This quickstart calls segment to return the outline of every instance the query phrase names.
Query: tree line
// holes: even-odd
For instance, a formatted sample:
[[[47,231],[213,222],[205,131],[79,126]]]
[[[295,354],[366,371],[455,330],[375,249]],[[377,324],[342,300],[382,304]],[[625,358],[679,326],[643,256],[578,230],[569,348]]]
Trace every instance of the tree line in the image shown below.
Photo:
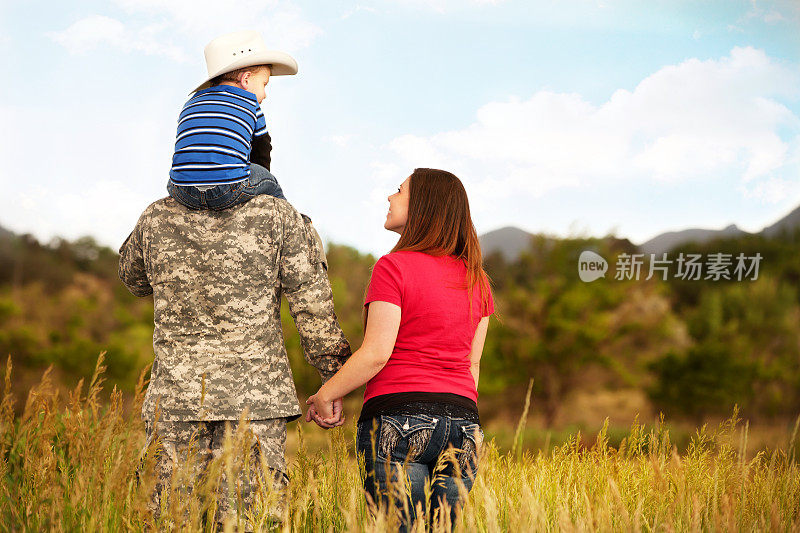
[[[578,257],[582,251],[592,250],[613,264],[620,255],[638,252],[629,241],[613,237],[560,239],[537,235],[518,258],[510,260],[497,253],[485,256],[485,267],[492,280],[496,305],[484,351],[479,392],[482,398],[495,398],[524,389],[534,377],[534,399],[548,422],[555,420],[563,403],[574,391],[628,388],[643,390],[653,407],[672,417],[684,417],[699,421],[710,415],[727,415],[736,403],[745,417],[770,419],[796,416],[800,409],[800,265],[795,256],[800,235],[796,232],[769,239],[755,234],[680,247],[683,253],[758,253],[763,257],[757,280],[615,279],[610,275],[587,284],[578,277]],[[87,237],[70,242],[59,238],[44,244],[29,236],[1,232],[0,237],[0,354],[10,354],[16,367],[33,375],[52,364],[66,381],[90,375],[99,352],[106,351],[107,379],[124,391],[132,391],[140,370],[152,361],[152,300],[132,297],[117,278],[117,253]],[[355,349],[360,344],[363,295],[376,257],[344,245],[327,245],[328,270],[340,323]],[[311,394],[318,386],[318,375],[303,360],[299,339],[284,302],[282,317],[286,345],[300,394]]]

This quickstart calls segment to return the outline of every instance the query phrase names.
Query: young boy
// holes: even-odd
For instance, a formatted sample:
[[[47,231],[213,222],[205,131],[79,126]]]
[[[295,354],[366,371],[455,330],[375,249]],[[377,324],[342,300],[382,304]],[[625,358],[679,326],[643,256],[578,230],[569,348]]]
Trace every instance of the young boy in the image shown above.
[[[225,209],[245,202],[257,194],[266,194],[285,199],[277,180],[269,171],[270,163],[271,141],[260,105],[265,97],[265,88],[271,76],[297,74],[297,64],[289,54],[267,49],[260,35],[252,30],[228,34],[213,40],[204,48],[209,77],[194,92],[181,111],[178,124],[175,148],[167,191],[176,201],[192,209]]]

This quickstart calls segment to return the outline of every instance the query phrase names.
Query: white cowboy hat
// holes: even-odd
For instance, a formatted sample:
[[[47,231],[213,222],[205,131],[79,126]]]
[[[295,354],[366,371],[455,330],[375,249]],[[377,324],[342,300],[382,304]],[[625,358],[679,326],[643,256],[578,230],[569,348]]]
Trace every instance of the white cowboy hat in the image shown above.
[[[206,46],[204,51],[208,73],[206,80],[196,87],[192,93],[211,86],[210,80],[222,74],[244,67],[263,64],[271,64],[271,76],[290,75],[296,74],[298,70],[297,62],[289,55],[283,52],[267,49],[260,34],[255,31],[239,31],[224,35],[214,39]]]

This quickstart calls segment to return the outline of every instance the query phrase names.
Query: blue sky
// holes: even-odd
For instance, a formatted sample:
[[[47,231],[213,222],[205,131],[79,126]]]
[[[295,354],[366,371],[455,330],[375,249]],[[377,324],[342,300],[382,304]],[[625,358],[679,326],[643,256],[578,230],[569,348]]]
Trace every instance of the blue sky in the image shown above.
[[[191,88],[204,78],[203,46],[215,36],[239,29],[259,29],[269,46],[289,52],[299,61],[299,75],[271,79],[263,106],[273,141],[273,169],[291,203],[312,217],[324,238],[378,254],[390,249],[396,236],[382,229],[389,194],[417,166],[450,169],[465,182],[479,233],[507,225],[561,236],[618,234],[639,243],[661,232],[689,227],[721,228],[731,223],[755,232],[800,204],[800,5],[796,2],[556,2],[416,0],[341,2],[112,0],[103,2],[6,1],[0,5],[0,63],[7,74],[1,95],[0,182],[7,192],[0,225],[41,237],[91,235],[114,248],[122,242],[144,207],[164,194],[179,110]]]

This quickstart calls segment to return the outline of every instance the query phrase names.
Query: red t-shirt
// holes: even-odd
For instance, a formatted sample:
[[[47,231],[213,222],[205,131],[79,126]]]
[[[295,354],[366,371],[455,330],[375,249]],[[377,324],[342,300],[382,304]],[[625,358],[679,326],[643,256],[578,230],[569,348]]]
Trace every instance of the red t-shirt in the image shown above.
[[[401,309],[401,322],[393,351],[386,365],[367,383],[364,401],[379,395],[401,392],[442,392],[458,394],[477,401],[477,390],[471,373],[469,356],[477,325],[481,318],[494,312],[493,300],[487,283],[486,297],[482,302],[477,285],[472,292],[472,317],[467,291],[465,287],[466,268],[463,262],[451,256],[436,257],[421,252],[401,251],[391,253],[380,258],[374,266],[364,306],[376,300],[397,304]]]

